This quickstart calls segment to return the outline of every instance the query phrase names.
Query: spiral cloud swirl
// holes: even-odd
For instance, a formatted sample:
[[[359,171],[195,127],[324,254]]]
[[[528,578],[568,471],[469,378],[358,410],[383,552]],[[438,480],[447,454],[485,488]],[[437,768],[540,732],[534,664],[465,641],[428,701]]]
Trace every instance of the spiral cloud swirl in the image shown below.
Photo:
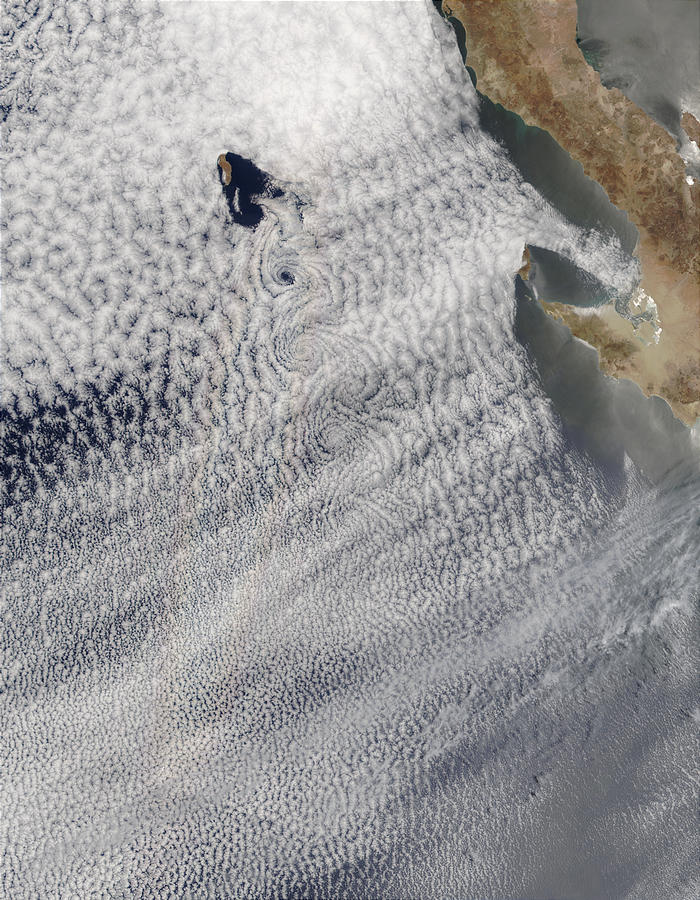
[[[604,387],[614,453],[604,459],[573,438],[517,329],[515,277],[526,242],[554,250],[620,291],[636,283],[637,267],[613,238],[573,226],[521,178],[501,146],[479,128],[478,102],[451,31],[430,3],[131,3],[70,0],[7,9],[3,193],[3,629],[0,893],[8,897],[468,898],[544,897],[691,897],[694,875],[692,752],[698,716],[692,676],[699,527],[687,513],[700,494],[692,440],[685,428],[664,433],[665,411],[640,396],[633,401],[652,429],[643,446],[620,416],[623,393]]]

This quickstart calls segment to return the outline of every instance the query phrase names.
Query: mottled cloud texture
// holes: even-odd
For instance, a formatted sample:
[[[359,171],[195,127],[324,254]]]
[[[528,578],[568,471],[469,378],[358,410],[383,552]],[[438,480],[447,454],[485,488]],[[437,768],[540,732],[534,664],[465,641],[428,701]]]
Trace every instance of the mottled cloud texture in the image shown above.
[[[73,1],[7,8],[3,190],[2,428],[4,489],[2,763],[0,889],[7,897],[691,897],[694,874],[693,602],[697,600],[697,528],[688,512],[699,496],[694,468],[652,485],[632,450],[611,468],[575,448],[514,331],[514,277],[526,242],[558,251],[620,291],[634,284],[637,269],[615,244],[570,225],[519,177],[501,147],[479,130],[477,99],[448,26],[423,3],[106,4]],[[219,182],[216,157],[230,150],[254,161],[281,191],[260,200],[265,216],[254,231],[233,222]]]

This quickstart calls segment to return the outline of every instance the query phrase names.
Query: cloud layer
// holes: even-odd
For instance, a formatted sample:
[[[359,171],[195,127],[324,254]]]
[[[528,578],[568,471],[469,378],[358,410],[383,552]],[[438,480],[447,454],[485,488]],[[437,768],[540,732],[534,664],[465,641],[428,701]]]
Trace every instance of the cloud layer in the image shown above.
[[[570,445],[514,330],[514,279],[525,243],[554,249],[606,283],[629,286],[637,275],[617,245],[565,222],[515,171],[500,146],[478,130],[477,100],[450,31],[429,4],[83,4],[10,13],[11,77],[5,87],[3,436],[6,448],[3,732],[6,736],[2,878],[8,896],[446,897],[451,896],[689,896],[693,795],[685,772],[692,740],[692,606],[697,538],[685,512],[699,492],[695,475],[653,488],[634,464],[613,473]],[[251,160],[274,179],[255,230],[234,222],[219,180],[216,158],[229,151]]]

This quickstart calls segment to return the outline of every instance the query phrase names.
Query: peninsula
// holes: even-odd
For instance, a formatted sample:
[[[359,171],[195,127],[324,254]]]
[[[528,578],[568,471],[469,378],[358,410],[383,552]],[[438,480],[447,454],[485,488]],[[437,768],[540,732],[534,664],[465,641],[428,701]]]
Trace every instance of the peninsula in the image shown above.
[[[526,123],[546,130],[606,191],[612,203],[624,210],[639,231],[637,253],[643,274],[638,295],[641,303],[652,298],[657,307],[659,331],[651,335],[640,334],[629,320],[616,313],[613,303],[590,310],[561,303],[543,303],[547,312],[563,320],[575,335],[597,348],[603,373],[634,380],[646,394],[663,396],[679,419],[692,426],[700,414],[700,185],[687,176],[673,137],[617,89],[604,88],[596,71],[588,65],[576,42],[577,8],[574,0],[445,0],[442,10],[462,22],[466,32],[467,62],[476,75],[478,91],[520,116]],[[682,117],[682,125],[691,140],[699,140],[700,124],[687,110]]]

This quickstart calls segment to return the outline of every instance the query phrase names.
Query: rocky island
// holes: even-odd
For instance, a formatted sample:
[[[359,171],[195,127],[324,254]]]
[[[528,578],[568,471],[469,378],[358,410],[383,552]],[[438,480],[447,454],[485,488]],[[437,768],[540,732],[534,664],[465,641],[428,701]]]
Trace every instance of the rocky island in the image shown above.
[[[667,400],[677,417],[691,426],[700,414],[700,184],[688,177],[674,138],[616,88],[606,89],[577,46],[577,8],[575,0],[448,0],[442,10],[462,23],[466,32],[467,60],[482,94],[521,116],[525,123],[544,129],[583,167],[585,173],[603,187],[613,204],[626,212],[640,234],[636,249],[643,275],[634,303],[644,308],[652,298],[658,311],[658,327],[649,334],[639,333],[632,322],[617,313],[614,303],[586,309],[562,303],[543,303],[548,313],[563,320],[574,334],[597,348],[602,372],[634,380],[647,395],[656,394]],[[700,126],[691,113],[685,110],[681,123],[690,140],[698,141]]]

